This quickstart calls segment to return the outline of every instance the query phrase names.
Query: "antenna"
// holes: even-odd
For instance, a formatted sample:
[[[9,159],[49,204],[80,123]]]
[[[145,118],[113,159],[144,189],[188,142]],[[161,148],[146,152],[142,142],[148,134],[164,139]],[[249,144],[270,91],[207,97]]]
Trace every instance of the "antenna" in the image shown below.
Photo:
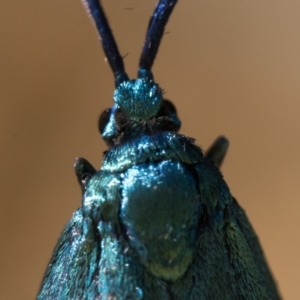
[[[100,1],[96,0],[83,0],[83,3],[88,13],[92,18],[95,24],[100,37],[101,42],[107,59],[114,74],[116,87],[124,81],[128,80],[128,76],[125,72],[124,64],[117,45],[115,40],[111,29],[109,25],[103,9],[100,3]]]
[[[139,72],[139,77],[143,77],[144,70],[150,71],[157,53],[164,31],[165,27],[172,12],[178,0],[160,0],[156,7],[152,16],[149,22],[148,31],[147,29],[146,39],[143,47],[141,56],[139,64],[140,71]]]

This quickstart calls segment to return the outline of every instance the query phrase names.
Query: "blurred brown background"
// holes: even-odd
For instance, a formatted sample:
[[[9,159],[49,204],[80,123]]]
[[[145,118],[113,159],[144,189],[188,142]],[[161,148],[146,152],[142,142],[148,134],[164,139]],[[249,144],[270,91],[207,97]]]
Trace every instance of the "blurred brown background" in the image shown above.
[[[231,147],[222,170],[232,192],[246,210],[260,238],[284,299],[299,299],[300,254],[300,183],[299,157],[300,101],[300,0],[180,0],[170,21],[154,67],[155,78],[177,106],[183,125],[181,132],[197,139],[197,143],[206,149],[219,133],[225,135],[231,140]],[[0,218],[1,247],[0,264],[0,299],[34,299],[55,244],[65,224],[80,204],[81,193],[72,168],[75,156],[84,156],[98,168],[101,164],[102,152],[106,149],[97,132],[97,119],[102,110],[112,104],[113,78],[98,41],[96,33],[79,0],[42,0],[13,1],[5,0],[1,2],[0,53],[0,155],[1,159]],[[156,0],[102,0],[122,53],[127,55],[125,63],[130,76],[135,76],[147,25]]]

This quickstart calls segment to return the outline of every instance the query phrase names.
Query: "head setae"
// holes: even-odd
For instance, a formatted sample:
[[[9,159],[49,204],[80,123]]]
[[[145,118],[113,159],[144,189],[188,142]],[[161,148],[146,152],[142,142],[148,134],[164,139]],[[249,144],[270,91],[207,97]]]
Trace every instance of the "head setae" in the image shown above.
[[[159,131],[178,131],[181,123],[177,116],[175,107],[170,101],[163,99],[162,89],[155,82],[151,70],[163,35],[165,26],[175,5],[178,0],[160,0],[155,9],[149,23],[145,41],[139,63],[138,78],[131,81],[125,71],[124,64],[101,4],[99,0],[83,0],[84,4],[86,8],[93,20],[99,33],[101,42],[107,59],[115,77],[115,83],[116,89],[113,96],[115,104],[112,108],[103,112],[99,120],[99,129],[103,138],[109,146],[113,146],[130,139],[135,138],[143,134],[153,134]]]

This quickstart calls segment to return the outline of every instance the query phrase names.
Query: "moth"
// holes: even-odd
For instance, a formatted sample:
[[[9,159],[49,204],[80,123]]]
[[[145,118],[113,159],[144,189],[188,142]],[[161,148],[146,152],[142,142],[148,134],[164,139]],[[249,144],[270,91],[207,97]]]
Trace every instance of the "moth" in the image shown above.
[[[176,4],[177,0],[160,0],[150,20],[140,60],[137,79],[130,80],[125,71],[123,61],[101,5],[97,0],[86,0],[84,4],[99,32],[104,51],[115,78],[114,106],[103,112],[99,120],[99,130],[109,149],[105,152],[101,169],[97,171],[86,159],[78,158],[75,163],[75,171],[82,190],[82,202],[61,234],[45,274],[37,299],[59,300],[88,299],[144,300],[231,299],[281,299],[255,233],[243,210],[233,197],[219,170],[228,148],[228,140],[223,137],[218,138],[205,155],[192,139],[178,133],[181,124],[173,103],[163,97],[162,90],[155,81],[151,71],[164,31],[165,26]]]

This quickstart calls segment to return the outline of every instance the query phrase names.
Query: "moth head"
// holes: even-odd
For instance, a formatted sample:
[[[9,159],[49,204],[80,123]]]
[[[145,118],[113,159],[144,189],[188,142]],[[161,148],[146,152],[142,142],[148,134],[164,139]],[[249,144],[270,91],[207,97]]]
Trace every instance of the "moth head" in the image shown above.
[[[134,80],[127,80],[120,83],[116,89],[114,93],[114,101],[123,112],[127,115],[129,119],[138,121],[141,120],[146,121],[155,116],[159,110],[163,101],[162,92],[161,88],[154,82],[153,77],[151,72],[144,70],[144,72],[139,72],[145,76],[140,76]]]
[[[175,105],[170,101],[166,99],[162,99],[161,105],[155,115],[146,120],[140,119],[130,119],[126,113],[116,104],[112,107],[103,111],[99,119],[98,126],[100,132],[103,138],[109,147],[116,145],[125,140],[131,139],[143,134],[149,134],[154,133],[157,131],[177,131],[180,129],[181,123],[178,117]]]
[[[163,35],[165,26],[175,5],[178,0],[160,0],[150,20],[146,36],[139,63],[139,69],[137,79],[130,80],[125,71],[124,64],[106,17],[104,12],[98,1],[90,1],[86,2],[86,7],[95,24],[100,35],[100,39],[108,62],[114,74],[116,88],[114,92],[113,97],[115,103],[112,108],[103,112],[99,120],[99,126],[100,132],[103,138],[109,146],[113,146],[126,140],[131,139],[143,134],[152,133],[165,130],[172,131],[178,131],[180,126],[180,122],[177,116],[175,106],[168,101],[164,100],[162,90],[154,80],[151,70]],[[167,106],[172,108],[166,109]]]

